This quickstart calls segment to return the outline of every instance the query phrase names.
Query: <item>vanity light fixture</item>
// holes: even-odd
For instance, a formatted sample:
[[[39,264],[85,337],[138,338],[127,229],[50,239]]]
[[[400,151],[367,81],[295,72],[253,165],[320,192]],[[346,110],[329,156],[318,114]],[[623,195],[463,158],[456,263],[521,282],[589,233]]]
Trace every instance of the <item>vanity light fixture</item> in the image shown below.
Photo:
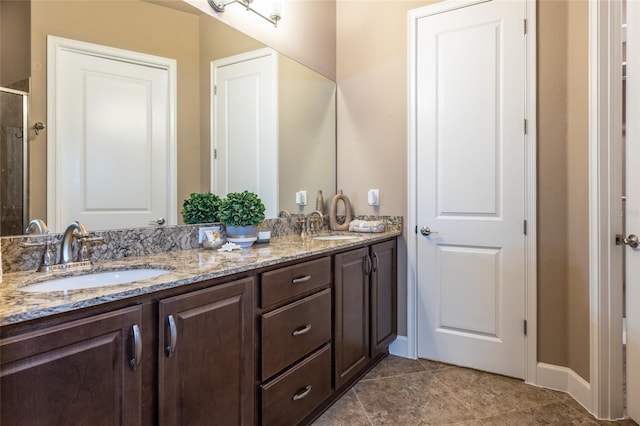
[[[225,11],[226,6],[235,3],[243,5],[247,11],[251,11],[266,20],[272,23],[276,28],[278,21],[282,18],[283,2],[285,0],[271,0],[271,5],[270,12],[268,16],[257,10],[252,7],[253,0],[233,0],[229,1],[221,0],[206,0],[209,4],[216,12],[221,13]]]

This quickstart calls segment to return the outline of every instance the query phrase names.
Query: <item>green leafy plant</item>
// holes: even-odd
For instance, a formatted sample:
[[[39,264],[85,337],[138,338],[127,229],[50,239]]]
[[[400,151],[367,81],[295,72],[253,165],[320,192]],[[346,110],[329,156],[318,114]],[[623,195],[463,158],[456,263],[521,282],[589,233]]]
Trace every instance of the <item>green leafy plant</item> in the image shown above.
[[[218,208],[218,215],[219,219],[223,224],[231,226],[258,226],[265,218],[265,206],[256,193],[245,191],[239,193],[228,193],[226,198],[222,199]]]
[[[181,212],[184,224],[214,223],[218,221],[218,212],[220,201],[220,197],[210,192],[204,193],[192,193],[189,198],[184,200]]]

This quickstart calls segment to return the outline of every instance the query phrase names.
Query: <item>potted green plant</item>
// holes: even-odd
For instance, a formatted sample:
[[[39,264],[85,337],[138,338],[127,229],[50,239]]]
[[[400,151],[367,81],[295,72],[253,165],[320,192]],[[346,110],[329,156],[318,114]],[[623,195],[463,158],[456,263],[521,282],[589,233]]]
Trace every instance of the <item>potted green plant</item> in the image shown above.
[[[256,193],[246,191],[238,193],[228,193],[226,197],[220,201],[218,208],[218,219],[225,225],[226,229],[227,240],[235,243],[243,247],[249,247],[254,243],[257,238],[257,227],[265,218],[265,206]]]
[[[220,202],[220,197],[210,192],[206,192],[204,193],[192,193],[189,198],[184,200],[181,212],[182,217],[185,224],[213,223],[218,221],[218,210]]]

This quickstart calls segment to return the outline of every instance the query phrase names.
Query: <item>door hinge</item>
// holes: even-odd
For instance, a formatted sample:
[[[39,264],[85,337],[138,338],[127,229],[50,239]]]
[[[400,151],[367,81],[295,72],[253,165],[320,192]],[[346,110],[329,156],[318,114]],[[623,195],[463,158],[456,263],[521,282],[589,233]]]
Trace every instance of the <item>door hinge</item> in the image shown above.
[[[523,22],[523,34],[527,35],[527,19],[524,19]]]
[[[526,135],[528,132],[528,123],[527,119],[524,119],[523,122],[523,126],[524,134]]]
[[[217,149],[214,148],[213,154],[213,158],[216,159],[217,159]]]
[[[526,237],[527,234],[527,220],[523,220],[523,232]]]
[[[213,93],[215,97],[217,94],[217,85],[214,85],[213,88]]]
[[[523,322],[523,331],[525,336],[527,336],[527,322],[526,318]]]

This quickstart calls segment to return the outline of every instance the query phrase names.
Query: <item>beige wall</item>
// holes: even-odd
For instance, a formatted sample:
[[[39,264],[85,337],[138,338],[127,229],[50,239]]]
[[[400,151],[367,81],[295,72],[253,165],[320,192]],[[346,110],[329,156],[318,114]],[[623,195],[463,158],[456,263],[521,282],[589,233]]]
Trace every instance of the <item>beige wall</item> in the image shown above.
[[[588,295],[587,122],[587,67],[586,58],[587,36],[587,1],[543,0],[539,2],[538,29],[538,230],[538,361],[570,367],[587,380],[589,376]],[[338,151],[338,185],[351,199],[357,214],[406,215],[407,195],[406,140],[407,10],[426,5],[428,1],[367,1],[337,0]],[[406,331],[406,277],[399,275],[399,326],[401,335]],[[371,188],[380,188],[381,202],[379,209],[374,209],[366,204],[366,191]],[[405,247],[399,249],[399,271],[406,267]]]
[[[544,0],[538,6],[539,33],[538,40],[538,207],[538,361],[547,363],[567,366],[588,381],[589,372],[588,194],[588,3],[584,0],[576,1]]]
[[[351,200],[355,213],[359,215],[407,215],[407,11],[433,2],[429,1],[363,1],[337,0],[337,42],[338,124],[338,190],[342,190]],[[407,223],[398,248],[398,304],[399,308],[398,326],[400,335],[406,335],[406,247]],[[367,190],[380,189],[380,206],[375,209],[367,204]]]
[[[228,6],[224,13],[217,13],[211,9],[205,1],[195,0],[183,0],[195,7],[258,40],[329,78],[335,81],[336,69],[336,0],[284,0],[284,11],[282,19],[276,29],[266,21],[237,4]]]
[[[336,87],[334,82],[285,56],[278,53],[278,162],[279,210],[286,210],[292,213],[301,213],[308,214],[315,210],[317,191],[322,190],[325,203],[336,193],[335,169],[336,153],[335,149],[336,109],[335,95]],[[297,190],[307,190],[308,202],[306,206],[296,205],[294,195]]]
[[[21,1],[0,0],[0,86],[7,87],[11,87],[16,83],[29,77],[30,51],[29,41],[30,21],[30,6],[29,2]]]
[[[538,206],[538,270],[538,357],[540,361],[555,365],[567,366],[567,320],[568,244],[567,219],[568,215],[567,158],[567,146],[566,142],[567,128],[566,116],[567,104],[567,39],[568,3],[563,1],[544,1],[538,5],[538,106],[537,110],[538,154]]]
[[[567,95],[567,221],[568,254],[567,325],[567,366],[587,380],[590,378],[589,353],[589,233],[588,212],[589,208],[588,131],[588,0],[574,0],[568,2],[568,30]]]

